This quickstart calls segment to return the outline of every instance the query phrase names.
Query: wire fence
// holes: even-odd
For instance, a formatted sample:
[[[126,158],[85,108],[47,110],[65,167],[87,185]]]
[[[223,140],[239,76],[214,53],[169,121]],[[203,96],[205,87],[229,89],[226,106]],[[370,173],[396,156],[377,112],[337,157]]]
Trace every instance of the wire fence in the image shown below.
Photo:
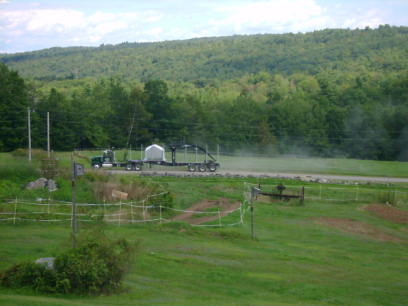
[[[397,206],[408,205],[408,192],[399,190],[387,189],[379,189],[365,188],[360,186],[352,187],[340,187],[325,186],[323,183],[318,185],[308,186],[304,186],[305,190],[304,200],[336,202],[356,202],[379,203],[389,203]],[[252,187],[260,188],[258,184],[253,184],[245,182],[244,185],[244,199],[249,202],[251,198],[251,191]],[[285,185],[285,192],[293,193],[303,186],[299,186]],[[262,191],[277,191],[277,186],[275,185],[261,185]]]
[[[119,225],[145,223],[162,223],[174,221],[184,221],[196,227],[217,227],[234,226],[243,224],[245,211],[242,202],[239,207],[229,210],[223,210],[222,207],[210,207],[205,210],[186,210],[174,208],[169,204],[169,192],[164,192],[157,194],[151,195],[142,200],[136,201],[122,201],[111,203],[76,203],[76,218],[77,222],[89,223],[90,222],[105,222]],[[15,198],[17,199],[0,202],[0,222],[7,222],[15,224],[18,222],[47,222],[72,223],[73,219],[72,202],[55,200],[50,198],[46,199],[28,200]],[[186,218],[178,218],[184,214]],[[194,222],[203,220],[203,222]],[[205,216],[205,220],[201,219]]]

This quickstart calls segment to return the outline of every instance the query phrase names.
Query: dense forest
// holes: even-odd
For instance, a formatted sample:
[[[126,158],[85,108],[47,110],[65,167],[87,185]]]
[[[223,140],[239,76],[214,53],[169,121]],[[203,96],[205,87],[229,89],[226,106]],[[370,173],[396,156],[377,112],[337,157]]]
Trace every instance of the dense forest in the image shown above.
[[[408,27],[381,26],[377,29],[349,30],[326,30],[303,34],[262,35],[210,38],[154,43],[125,43],[115,46],[56,48],[32,52],[0,56],[0,132],[0,152],[27,146],[27,107],[31,108],[33,147],[45,147],[46,127],[46,113],[50,111],[52,146],[55,150],[70,150],[77,148],[138,146],[142,144],[180,142],[207,144],[212,147],[219,143],[228,153],[239,150],[268,154],[305,154],[317,156],[343,156],[355,158],[387,160],[408,160]]]
[[[348,30],[344,29],[330,29],[302,34],[259,35],[237,36],[214,38],[203,38],[180,41],[169,41],[153,43],[124,43],[117,45],[102,45],[96,48],[90,47],[55,48],[31,52],[0,56],[0,60],[19,72],[22,76],[46,81],[92,77],[97,78],[121,77],[122,79],[144,81],[155,79],[170,81],[183,81],[203,83],[212,79],[227,80],[262,71],[287,75],[300,72],[314,75],[323,69],[362,72],[394,71],[408,68],[408,27],[392,27],[385,25],[375,29]]]

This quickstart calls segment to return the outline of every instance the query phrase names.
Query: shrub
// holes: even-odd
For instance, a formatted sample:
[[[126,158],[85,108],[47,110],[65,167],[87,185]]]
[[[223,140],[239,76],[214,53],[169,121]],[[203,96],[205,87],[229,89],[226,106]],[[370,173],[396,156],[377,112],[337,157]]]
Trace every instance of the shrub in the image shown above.
[[[7,287],[29,287],[41,292],[50,292],[84,294],[99,294],[103,293],[107,294],[115,292],[119,289],[124,276],[129,270],[131,266],[132,257],[136,247],[124,239],[114,240],[109,239],[101,232],[94,232],[81,237],[78,241],[77,248],[69,250],[55,258],[54,269],[50,270],[43,265],[32,263],[24,263],[16,265],[4,272],[0,276],[0,285]]]
[[[119,289],[122,280],[125,274],[129,270],[134,249],[132,245],[124,239],[113,241],[108,240],[104,235],[99,234],[97,235],[91,235],[80,241],[78,247],[69,251],[55,259],[55,266],[58,276],[58,282],[57,287],[59,292],[70,292],[80,294],[88,294],[111,293]]]
[[[22,263],[14,266],[0,275],[0,284],[6,287],[31,287],[37,291],[48,292],[55,292],[56,276],[56,271],[47,269],[44,265],[33,263]]]

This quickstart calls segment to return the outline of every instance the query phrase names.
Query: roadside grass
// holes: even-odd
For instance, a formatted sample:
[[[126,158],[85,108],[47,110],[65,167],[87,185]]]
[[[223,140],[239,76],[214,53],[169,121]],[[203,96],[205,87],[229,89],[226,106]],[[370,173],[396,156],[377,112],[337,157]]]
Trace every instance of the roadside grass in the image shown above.
[[[386,161],[361,160],[341,158],[315,158],[309,157],[305,158],[285,157],[242,157],[220,156],[220,162],[224,170],[267,172],[299,173],[345,175],[366,176],[401,177],[408,177],[408,162]]]
[[[408,301],[408,256],[407,225],[393,223],[377,217],[361,208],[368,202],[360,201],[329,201],[308,200],[303,207],[295,205],[291,202],[267,201],[255,203],[255,241],[250,238],[249,214],[246,210],[244,225],[225,228],[197,228],[181,222],[160,224],[104,225],[107,235],[140,241],[141,247],[134,260],[134,267],[125,279],[125,291],[118,295],[91,297],[69,295],[43,295],[24,288],[15,290],[0,287],[0,304],[5,305],[113,305],[144,305],[153,304],[176,305],[357,305],[406,305]],[[18,223],[0,223],[0,271],[17,262],[51,256],[70,246],[70,224]],[[294,181],[263,179],[246,179],[151,177],[148,181],[159,185],[175,194],[177,207],[186,208],[199,201],[226,198],[234,201],[242,199],[244,181],[269,185],[284,184],[314,186],[319,185]],[[399,238],[402,242],[380,241],[368,236],[346,232],[314,222],[321,217],[350,219],[370,225],[387,234]],[[235,222],[239,216],[232,214],[222,218],[223,223]],[[381,185],[371,185],[366,188],[388,190],[391,186]],[[84,231],[96,225],[81,223],[80,230]],[[327,196],[339,197],[335,190],[327,189]],[[353,193],[355,186],[342,186]]]

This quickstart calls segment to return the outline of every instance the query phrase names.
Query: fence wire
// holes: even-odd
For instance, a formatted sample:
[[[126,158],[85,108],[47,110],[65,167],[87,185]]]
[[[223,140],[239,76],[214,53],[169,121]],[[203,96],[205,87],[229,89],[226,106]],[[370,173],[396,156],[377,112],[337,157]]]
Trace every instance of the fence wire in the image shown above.
[[[208,210],[200,211],[187,209],[187,210],[174,208],[169,205],[167,196],[169,192],[163,192],[158,194],[150,195],[143,200],[135,201],[120,201],[116,203],[76,203],[77,209],[76,218],[78,222],[105,222],[118,225],[146,223],[161,223],[174,221],[173,217],[184,213],[191,214],[191,218],[207,216],[211,219],[205,224],[191,224],[192,226],[203,227],[213,227],[232,226],[243,224],[243,217],[244,211],[242,203],[238,208],[231,210],[224,210],[220,212],[219,207],[217,211]],[[42,222],[73,222],[72,207],[71,202],[48,199],[39,199],[35,201],[15,198],[17,199],[0,202],[0,221],[16,223],[21,221]],[[226,223],[224,219],[228,214],[238,219],[230,223]]]
[[[356,202],[379,203],[387,203],[397,205],[408,205],[408,192],[399,190],[385,189],[379,189],[365,188],[360,186],[352,187],[336,187],[321,185],[305,186],[305,200],[336,202]],[[243,196],[246,201],[250,201],[251,197],[251,189],[254,187],[259,188],[259,184],[253,184],[245,182],[244,185],[244,192]],[[277,185],[266,185],[262,184],[261,187],[263,191],[277,191]],[[285,185],[285,189],[284,192],[294,192],[303,186],[299,186]]]

